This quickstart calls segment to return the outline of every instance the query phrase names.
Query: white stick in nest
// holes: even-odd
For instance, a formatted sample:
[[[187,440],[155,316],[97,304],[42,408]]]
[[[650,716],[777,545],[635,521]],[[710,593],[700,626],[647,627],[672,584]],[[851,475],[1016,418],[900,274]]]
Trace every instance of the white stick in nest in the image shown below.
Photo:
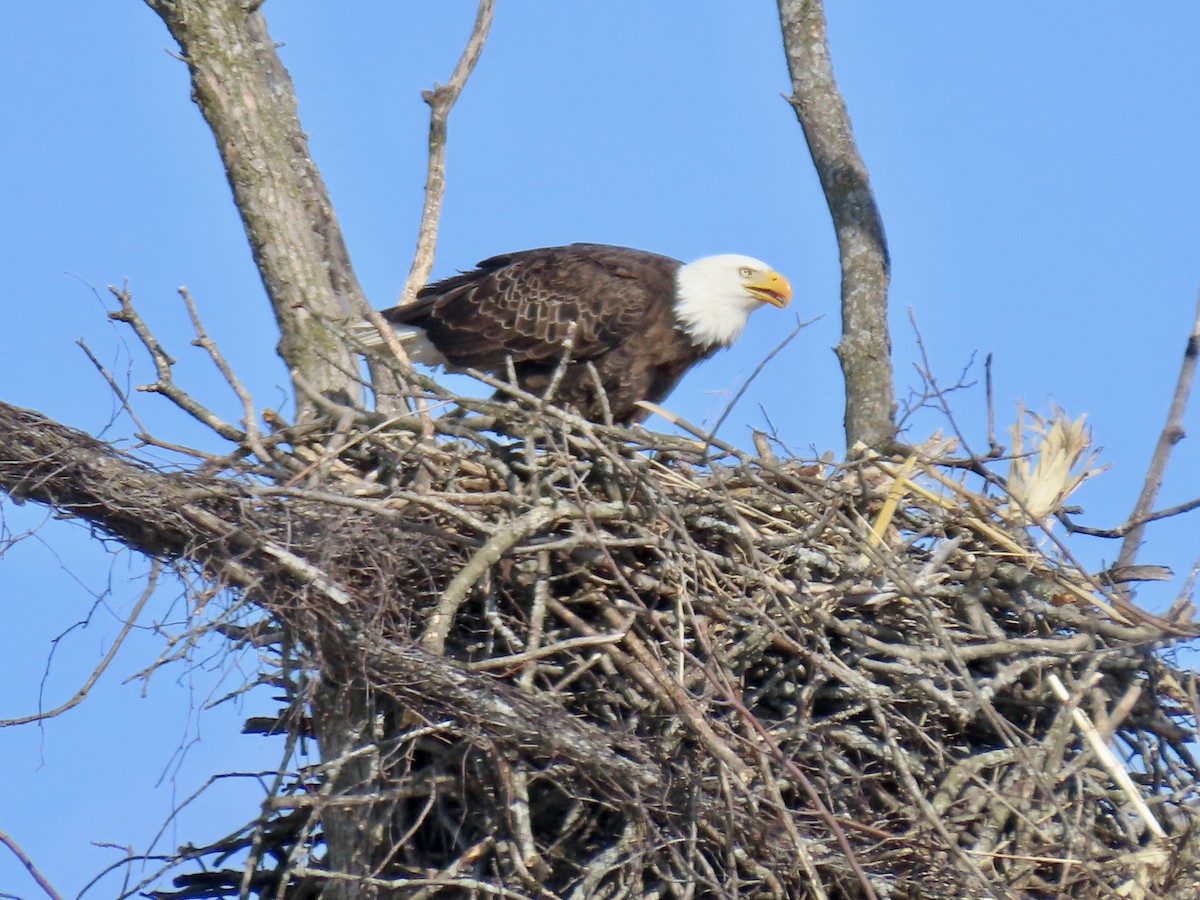
[[[1099,759],[1128,798],[1151,832],[1158,838],[1166,838],[1166,833],[1144,800],[1128,772],[1108,746],[1086,712],[1076,704],[1071,711],[1076,725],[1086,738]],[[1062,703],[1069,705],[1071,698],[1061,679],[1054,672],[1047,675],[1047,682],[1054,693]]]

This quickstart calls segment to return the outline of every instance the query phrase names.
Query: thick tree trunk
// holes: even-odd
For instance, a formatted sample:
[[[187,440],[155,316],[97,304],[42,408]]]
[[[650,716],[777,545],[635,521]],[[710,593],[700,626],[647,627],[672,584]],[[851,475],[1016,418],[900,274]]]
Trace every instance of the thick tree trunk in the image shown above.
[[[280,329],[279,352],[292,373],[323,395],[356,398],[355,361],[329,323],[360,316],[366,305],[322,179],[309,154],[306,137],[299,123],[292,81],[279,58],[260,10],[239,0],[145,0],[158,13],[178,43],[192,79],[192,95],[213,132],[248,239]],[[313,412],[300,389],[295,392],[299,418],[305,419]]]
[[[345,320],[366,306],[326,190],[309,153],[306,136],[300,126],[292,81],[280,60],[259,8],[238,0],[147,0],[177,41],[192,78],[193,97],[212,130],[256,262],[280,329],[279,351],[293,378],[297,420],[307,420],[317,414],[300,385],[345,402],[357,401],[356,361],[330,323]],[[347,716],[315,716],[321,753],[339,754],[361,736],[346,722],[370,720],[372,711],[363,694],[347,695],[341,699],[358,709]],[[332,860],[351,866],[347,873],[370,875],[372,867],[356,846],[341,847],[340,838],[354,833],[354,811],[330,810],[326,826]],[[351,885],[343,882],[334,892],[349,897]]]

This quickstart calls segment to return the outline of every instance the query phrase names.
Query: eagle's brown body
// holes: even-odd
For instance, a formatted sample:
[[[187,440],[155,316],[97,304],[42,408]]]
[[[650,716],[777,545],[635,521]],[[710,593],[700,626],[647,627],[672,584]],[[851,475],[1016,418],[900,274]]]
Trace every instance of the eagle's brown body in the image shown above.
[[[587,363],[594,367],[614,421],[637,421],[647,414],[634,404],[640,399],[656,402],[665,397],[689,367],[719,349],[720,345],[697,343],[679,328],[675,313],[676,278],[682,264],[674,259],[645,251],[594,244],[573,245],[522,251],[483,260],[476,269],[430,284],[419,293],[415,303],[385,310],[382,315],[398,329],[417,328],[443,359],[431,358],[430,352],[412,354],[421,362],[443,362],[451,368],[474,368],[503,375],[510,356],[522,389],[542,395],[564,353],[564,346],[576,322],[569,363],[553,398],[556,403],[573,406],[590,419],[601,420],[604,407]]]

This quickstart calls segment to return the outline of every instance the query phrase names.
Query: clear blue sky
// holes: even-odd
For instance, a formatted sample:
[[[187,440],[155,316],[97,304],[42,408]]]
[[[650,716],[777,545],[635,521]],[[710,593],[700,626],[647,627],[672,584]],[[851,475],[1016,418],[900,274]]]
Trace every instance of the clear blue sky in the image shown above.
[[[911,307],[942,379],[953,382],[973,353],[995,352],[997,420],[1007,426],[1018,401],[1088,413],[1111,470],[1080,492],[1087,523],[1111,526],[1127,515],[1169,399],[1200,282],[1200,8],[1191,2],[970,4],[832,3],[832,54],[886,222],[894,264],[893,325],[898,386],[915,386]],[[841,449],[841,381],[831,348],[838,336],[838,260],[827,216],[794,115],[780,96],[789,89],[773,3],[540,3],[501,2],[490,43],[451,120],[447,195],[435,276],[504,250],[581,240],[629,244],[685,258],[732,250],[762,257],[793,280],[793,309],[757,313],[742,343],[689,375],[667,404],[692,421],[711,421],[761,358],[800,319],[822,316],[760,375],[721,434],[740,443],[768,418],[797,453]],[[0,30],[10,37],[0,63],[5,217],[0,252],[8,312],[0,397],[113,439],[133,432],[75,343],[81,337],[124,381],[145,382],[152,373],[125,330],[105,321],[104,285],[127,281],[146,317],[179,359],[177,378],[233,417],[237,408],[194,348],[174,288],[188,285],[213,335],[264,407],[287,402],[272,323],[213,145],[161,22],[132,3],[4,4]],[[255,772],[277,764],[278,744],[235,733],[257,700],[197,710],[244,679],[254,661],[207,655],[124,684],[163,649],[156,623],[181,621],[179,590],[164,590],[142,617],[139,629],[83,706],[43,726],[0,731],[0,827],[22,844],[62,892],[71,896],[118,853],[89,841],[146,847],[172,808],[217,771]],[[427,114],[418,92],[449,75],[474,15],[470,4],[289,2],[264,7],[300,96],[300,111],[369,298],[379,307],[392,303],[407,271],[422,190]],[[41,526],[0,560],[0,718],[68,698],[112,641],[140,589],[145,561],[93,543],[84,528],[48,521],[42,509],[4,504],[1,539]],[[218,837],[250,816],[261,792],[239,781],[201,798],[157,848]],[[1182,576],[1200,551],[1196,518],[1154,527],[1142,561],[1169,563]],[[1193,437],[1178,447],[1162,503],[1200,495],[1200,453]],[[137,406],[148,427],[182,442],[207,438],[162,401],[142,396]],[[39,896],[21,867],[0,849],[0,893]],[[955,399],[963,427],[982,446],[983,398],[978,390]],[[1091,566],[1113,557],[1115,546],[1092,540],[1072,544]],[[1169,603],[1180,578],[1141,597],[1155,610]],[[93,895],[112,896],[120,885],[110,877]],[[917,439],[941,423],[926,418],[912,434]]]

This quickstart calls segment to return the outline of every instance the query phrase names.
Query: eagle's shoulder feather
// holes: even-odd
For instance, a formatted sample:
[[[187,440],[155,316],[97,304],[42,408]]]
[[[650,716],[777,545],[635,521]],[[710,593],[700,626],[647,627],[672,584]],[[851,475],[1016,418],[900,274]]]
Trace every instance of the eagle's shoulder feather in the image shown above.
[[[391,322],[423,328],[450,362],[469,359],[477,366],[499,365],[507,355],[518,361],[556,359],[575,324],[573,358],[589,359],[614,348],[649,324],[648,319],[671,321],[675,289],[675,275],[680,265],[677,260],[640,250],[596,244],[574,244],[498,255],[481,261],[476,268],[432,283],[419,292],[416,303],[384,312]]]

